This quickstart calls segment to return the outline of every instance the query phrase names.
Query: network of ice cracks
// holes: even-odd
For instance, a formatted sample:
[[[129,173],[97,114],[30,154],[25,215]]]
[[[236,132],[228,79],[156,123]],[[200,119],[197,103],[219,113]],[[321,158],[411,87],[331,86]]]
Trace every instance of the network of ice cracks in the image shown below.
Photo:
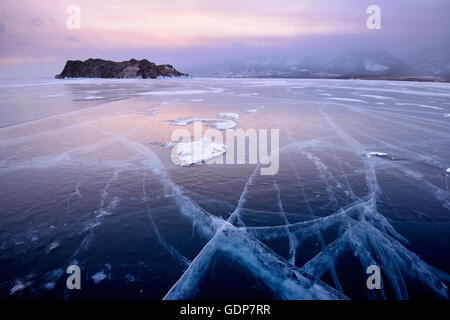
[[[438,298],[448,299],[448,289],[442,280],[449,281],[449,275],[429,265],[408,248],[408,240],[395,231],[392,225],[377,209],[377,199],[382,192],[377,181],[375,160],[361,156],[368,192],[363,198],[355,194],[343,171],[341,182],[332,173],[319,157],[310,152],[312,146],[320,146],[331,150],[337,147],[326,140],[294,141],[282,147],[280,155],[287,151],[307,157],[315,166],[320,174],[320,178],[327,186],[328,196],[332,199],[337,189],[341,189],[353,199],[352,203],[325,217],[317,217],[307,199],[303,182],[293,163],[294,158],[289,159],[301,196],[307,204],[309,220],[290,224],[284,211],[276,176],[272,179],[278,202],[278,208],[285,221],[285,225],[250,227],[245,225],[241,217],[246,201],[248,190],[254,183],[259,170],[257,165],[243,187],[237,206],[227,220],[209,213],[190,197],[184,193],[182,188],[173,181],[161,160],[150,147],[132,140],[128,137],[145,125],[136,126],[129,134],[116,135],[97,126],[95,121],[83,124],[110,136],[102,142],[82,148],[87,149],[118,142],[130,149],[135,155],[133,160],[139,160],[144,172],[142,179],[142,194],[147,199],[145,184],[147,173],[157,177],[182,214],[190,219],[194,227],[210,240],[192,261],[185,257],[161,235],[154,220],[150,204],[146,202],[148,217],[161,246],[174,257],[184,272],[163,299],[188,299],[195,298],[200,280],[211,265],[214,255],[217,251],[247,267],[250,272],[272,290],[278,299],[347,299],[336,271],[336,264],[341,254],[350,249],[360,262],[364,271],[367,266],[375,264],[381,267],[385,276],[383,280],[389,282],[396,299],[409,299],[405,279],[412,279],[434,292]],[[86,235],[80,245],[67,262],[76,264],[79,253],[89,249],[89,244],[94,238],[95,227],[99,225],[110,207],[115,205],[114,200],[107,201],[109,188],[128,164],[124,163],[116,169],[102,191],[99,213],[89,228],[83,231]],[[328,125],[344,143],[343,149],[357,155],[368,154],[370,150],[355,140],[329,116],[326,108],[321,108],[321,114]],[[443,206],[450,209],[447,190],[443,190],[429,182],[418,172],[393,162],[387,164],[428,185]],[[54,283],[63,275],[62,269],[55,269],[52,273],[36,274],[11,284],[11,294],[30,285],[38,278],[47,285]],[[318,240],[321,251],[301,267],[296,266],[296,250],[304,242],[312,238]],[[262,241],[286,237],[289,241],[289,257],[285,260],[269,248]],[[334,241],[326,245],[322,233],[335,226],[339,230]],[[328,271],[333,281],[333,287],[320,280]],[[74,198],[82,198],[78,186],[68,200],[68,206]],[[54,159],[55,165],[70,157],[70,151]],[[51,165],[50,159],[42,159],[46,166]],[[424,161],[435,161],[420,154]],[[392,147],[387,141],[379,141],[386,146]],[[101,280],[105,273],[99,273],[97,278]],[[34,165],[39,167],[39,161],[34,161]],[[381,296],[386,298],[382,288]]]

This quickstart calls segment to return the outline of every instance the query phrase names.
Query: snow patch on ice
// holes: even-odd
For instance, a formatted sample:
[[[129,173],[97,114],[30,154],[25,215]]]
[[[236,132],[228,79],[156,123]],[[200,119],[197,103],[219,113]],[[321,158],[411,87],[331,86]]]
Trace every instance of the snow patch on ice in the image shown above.
[[[52,251],[53,250],[59,246],[59,242],[58,241],[54,241],[56,242],[53,242],[49,245],[48,250],[48,251]]]
[[[352,102],[363,103],[367,103],[366,101],[358,99],[344,98],[338,98],[332,97],[334,98],[328,98],[328,99],[336,101],[341,101]]]
[[[242,93],[244,94],[239,94],[239,96],[256,96],[260,94],[257,93]]]
[[[257,109],[249,109],[245,112],[249,113],[253,113],[257,112]]]
[[[99,99],[103,99],[106,97],[100,96],[88,96],[83,99],[85,100],[94,100]]]
[[[211,138],[203,137],[202,139],[192,142],[183,142],[177,143],[174,150],[178,156],[178,165],[185,166],[209,160],[219,156],[225,153],[227,148],[225,145],[212,142]]]
[[[226,89],[218,88],[211,88],[211,90],[188,90],[168,91],[156,91],[137,93],[140,95],[189,95],[195,94],[216,93],[220,93],[224,91]]]
[[[360,95],[361,97],[365,97],[381,100],[395,100],[394,98],[390,97],[383,96],[377,95],[361,94]]]
[[[143,112],[140,112],[147,115],[152,116],[157,114],[157,111],[151,108],[145,108]]]
[[[221,112],[223,113],[219,113],[218,115],[224,117],[228,117],[236,119],[239,119],[239,115],[238,113],[226,112]]]
[[[229,120],[224,120],[226,121],[221,121],[212,123],[211,125],[215,127],[219,130],[232,130],[235,126],[236,128],[237,123],[233,121]]]
[[[372,156],[383,157],[387,157],[388,155],[387,153],[381,152],[371,152],[367,153],[367,155],[368,157]]]
[[[64,96],[64,94],[62,93],[58,94],[52,94],[43,96],[42,98],[46,99],[49,98],[54,98]]]
[[[439,110],[443,110],[443,108],[439,107],[431,106],[422,104],[410,103],[396,103],[396,105],[401,106],[415,106],[425,108],[427,108]]]

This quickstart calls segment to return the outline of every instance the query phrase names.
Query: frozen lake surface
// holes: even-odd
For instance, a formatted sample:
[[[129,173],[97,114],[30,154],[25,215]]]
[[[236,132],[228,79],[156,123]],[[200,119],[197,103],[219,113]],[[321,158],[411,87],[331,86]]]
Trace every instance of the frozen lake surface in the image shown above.
[[[0,297],[24,299],[48,298],[67,299],[182,299],[247,298],[290,299],[448,299],[450,252],[450,84],[436,83],[342,80],[226,79],[98,80],[80,79],[0,83]],[[194,121],[203,121],[204,127],[224,130],[251,129],[280,129],[280,170],[275,176],[262,176],[255,164],[226,165],[198,163],[180,167],[172,163],[168,146],[173,130],[183,128],[193,131]],[[66,268],[73,263],[79,265],[82,273],[82,290],[70,290],[66,288]],[[366,268],[370,265],[379,265],[382,273],[382,290],[368,290]]]

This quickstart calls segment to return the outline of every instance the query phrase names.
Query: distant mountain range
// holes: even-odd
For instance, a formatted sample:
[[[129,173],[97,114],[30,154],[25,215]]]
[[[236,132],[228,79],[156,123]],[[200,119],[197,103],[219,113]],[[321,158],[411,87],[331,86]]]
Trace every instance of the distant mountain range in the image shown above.
[[[212,65],[188,69],[191,75],[203,77],[247,77],[278,78],[282,77],[293,78],[354,78],[377,79],[422,80],[450,81],[450,46],[437,49],[418,52],[406,56],[401,60],[386,51],[356,51],[330,57],[291,56],[269,57],[259,56],[225,61]]]

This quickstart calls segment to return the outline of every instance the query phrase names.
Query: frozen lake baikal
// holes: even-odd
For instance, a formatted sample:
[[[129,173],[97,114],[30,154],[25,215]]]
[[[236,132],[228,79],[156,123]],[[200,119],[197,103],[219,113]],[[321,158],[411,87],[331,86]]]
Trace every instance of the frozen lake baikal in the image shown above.
[[[390,299],[448,298],[450,263],[450,199],[449,195],[450,161],[450,84],[438,83],[342,80],[258,79],[81,80],[50,80],[21,83],[0,83],[0,296],[4,298],[65,298],[172,299],[233,298],[306,299]],[[180,127],[192,131],[196,122],[218,130],[279,129],[279,169],[276,175],[261,175],[256,164],[204,164],[202,155],[186,155],[186,145],[177,146],[186,162],[182,167],[171,162],[172,132]],[[73,264],[79,265],[82,276],[82,289],[68,291],[66,268]],[[380,266],[383,284],[380,290],[368,290],[366,268],[371,265]],[[205,146],[210,157],[226,155],[228,151],[219,144]]]

